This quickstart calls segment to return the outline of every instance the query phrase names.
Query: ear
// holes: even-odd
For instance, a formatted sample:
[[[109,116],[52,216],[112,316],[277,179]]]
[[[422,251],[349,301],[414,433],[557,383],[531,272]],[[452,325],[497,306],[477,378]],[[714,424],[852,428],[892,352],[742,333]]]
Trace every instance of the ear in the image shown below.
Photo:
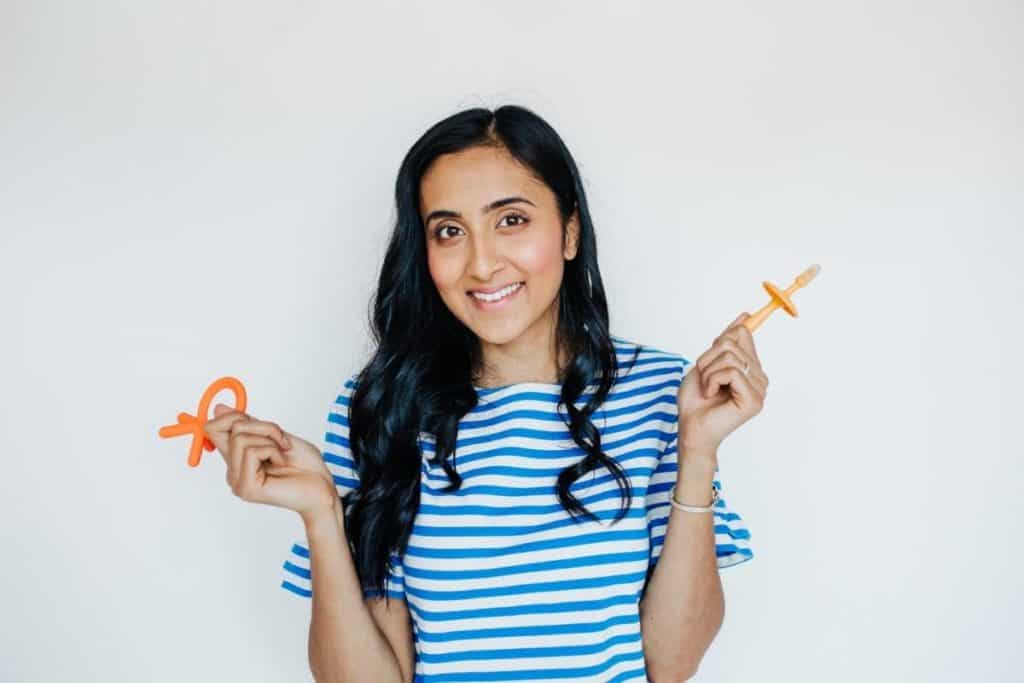
[[[565,259],[571,261],[576,257],[578,250],[580,227],[579,223],[578,206],[576,206],[569,218],[566,228],[566,243],[563,255]]]

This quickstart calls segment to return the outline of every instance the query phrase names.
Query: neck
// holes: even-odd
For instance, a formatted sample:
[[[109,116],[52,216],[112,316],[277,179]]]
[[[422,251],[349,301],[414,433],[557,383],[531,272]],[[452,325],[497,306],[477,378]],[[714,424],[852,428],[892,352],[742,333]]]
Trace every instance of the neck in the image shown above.
[[[565,367],[568,361],[563,350],[559,359],[555,325],[539,330],[528,330],[513,341],[501,344],[496,344],[481,340],[484,361],[481,376],[474,384],[484,387],[501,386],[520,383],[560,383],[560,370]]]

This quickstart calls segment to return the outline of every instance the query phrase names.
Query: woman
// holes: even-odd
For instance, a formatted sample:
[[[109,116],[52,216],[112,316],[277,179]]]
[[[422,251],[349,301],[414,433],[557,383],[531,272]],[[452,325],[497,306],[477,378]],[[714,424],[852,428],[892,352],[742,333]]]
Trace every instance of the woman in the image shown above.
[[[348,378],[330,409],[323,451],[271,423],[219,406],[206,430],[228,463],[228,484],[241,499],[296,510],[305,524],[306,538],[292,546],[282,587],[313,601],[308,661],[317,680],[442,682],[495,680],[676,681],[691,676],[722,622],[723,602],[718,569],[752,559],[747,528],[718,495],[717,447],[725,436],[762,409],[767,382],[741,314],[696,362],[612,335],[587,200],[573,159],[557,133],[536,114],[517,106],[495,109],[470,109],[435,124],[410,148],[396,181],[397,222],[381,270],[371,323],[377,349],[367,365]]]

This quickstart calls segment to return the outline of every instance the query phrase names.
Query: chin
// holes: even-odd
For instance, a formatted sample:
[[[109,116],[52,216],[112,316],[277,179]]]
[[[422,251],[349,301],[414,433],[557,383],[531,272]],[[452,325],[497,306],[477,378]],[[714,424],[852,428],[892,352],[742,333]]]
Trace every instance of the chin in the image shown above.
[[[479,320],[474,324],[466,326],[482,341],[494,345],[502,345],[513,341],[523,334],[527,326],[517,319],[495,320],[489,324],[479,324]]]

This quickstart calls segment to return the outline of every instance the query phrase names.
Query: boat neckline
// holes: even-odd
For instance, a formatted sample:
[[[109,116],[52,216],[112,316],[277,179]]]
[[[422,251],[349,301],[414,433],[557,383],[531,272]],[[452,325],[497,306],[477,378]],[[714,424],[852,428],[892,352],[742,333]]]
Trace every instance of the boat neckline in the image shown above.
[[[488,393],[513,388],[541,388],[550,389],[561,388],[562,383],[538,382],[520,382],[493,387],[482,387],[474,384],[473,387],[477,392],[483,392]]]

